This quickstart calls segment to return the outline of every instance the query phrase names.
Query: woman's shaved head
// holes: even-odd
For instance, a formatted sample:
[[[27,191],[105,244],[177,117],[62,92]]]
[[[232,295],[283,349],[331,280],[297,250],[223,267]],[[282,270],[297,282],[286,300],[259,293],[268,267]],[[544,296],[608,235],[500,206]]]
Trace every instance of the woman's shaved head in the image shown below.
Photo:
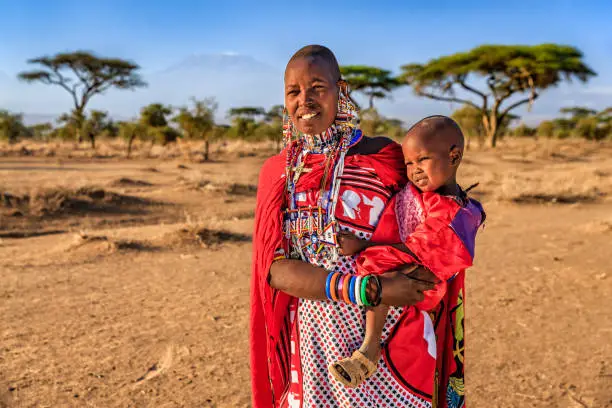
[[[332,77],[337,81],[341,79],[340,69],[336,57],[330,49],[324,46],[318,45],[308,45],[297,51],[290,59],[287,65],[288,66],[294,61],[302,58],[311,59],[320,59],[326,63],[331,71]]]

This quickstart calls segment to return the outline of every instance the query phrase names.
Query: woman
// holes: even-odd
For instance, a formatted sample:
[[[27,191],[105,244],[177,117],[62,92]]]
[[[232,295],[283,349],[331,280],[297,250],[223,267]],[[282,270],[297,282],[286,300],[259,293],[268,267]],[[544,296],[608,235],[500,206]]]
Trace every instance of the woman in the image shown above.
[[[326,292],[330,270],[350,274],[355,272],[354,258],[339,255],[335,239],[341,231],[349,231],[367,240],[376,230],[386,203],[405,183],[405,169],[400,146],[386,138],[367,138],[355,125],[358,119],[333,53],[323,46],[307,46],[298,51],[290,60],[285,71],[285,105],[288,116],[285,127],[287,149],[267,161],[261,169],[258,191],[254,238],[253,274],[251,285],[251,361],[253,404],[255,408],[272,407],[325,407],[348,406],[384,407],[431,407],[436,371],[436,341],[431,316],[411,306],[422,300],[424,291],[434,288],[434,275],[427,271],[419,273],[427,280],[416,280],[398,271],[381,277],[379,285],[368,285],[366,295],[391,307],[383,334],[383,352],[377,372],[358,388],[345,388],[328,373],[328,365],[350,354],[363,341],[365,308],[341,300],[330,301]]]

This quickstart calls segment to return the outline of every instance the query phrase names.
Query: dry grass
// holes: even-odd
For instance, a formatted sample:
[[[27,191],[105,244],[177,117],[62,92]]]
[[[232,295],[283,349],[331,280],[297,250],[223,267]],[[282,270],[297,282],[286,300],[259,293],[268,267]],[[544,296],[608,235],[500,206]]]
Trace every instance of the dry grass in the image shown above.
[[[163,147],[138,144],[133,160],[125,160],[122,142],[101,142],[95,152],[84,145],[75,150],[71,144],[0,146],[0,234],[0,407],[77,406],[186,406],[249,407],[248,325],[251,240],[258,173],[271,146],[239,142],[211,146],[212,163],[199,163],[196,155],[202,144],[192,143]],[[488,214],[487,226],[478,236],[476,264],[467,274],[467,392],[472,406],[506,408],[527,406],[540,408],[574,406],[606,407],[612,399],[609,329],[612,315],[605,302],[612,294],[608,249],[612,235],[612,144],[565,141],[505,140],[497,150],[468,151],[458,178],[464,187],[480,181],[473,194],[482,201]]]
[[[43,216],[70,215],[88,213],[121,213],[125,212],[134,213],[142,212],[142,207],[154,204],[151,200],[117,193],[93,186],[85,186],[77,188],[56,187],[38,188],[33,188],[30,194],[18,195],[7,193],[1,193],[3,207],[13,210],[12,216],[26,215]]]
[[[220,192],[228,195],[249,196],[255,196],[257,191],[257,186],[252,184],[219,182],[212,181],[209,175],[199,172],[189,172],[177,178],[179,185],[186,189],[202,191]]]
[[[42,142],[38,141],[24,141],[9,145],[3,143],[0,147],[0,157],[53,157],[59,160],[69,159],[73,160],[84,159],[121,159],[127,156],[127,143],[119,138],[115,140],[99,140],[93,150],[88,143],[77,144],[73,142],[65,141]],[[146,141],[136,141],[132,146],[131,159],[181,159],[191,163],[204,163],[204,141],[184,141],[179,139],[177,143],[173,143],[163,146]],[[209,152],[209,159],[215,161],[220,159],[255,156],[261,155],[266,156],[276,152],[276,145],[271,142],[248,142],[239,140],[231,141],[216,141],[210,143]]]
[[[249,242],[252,236],[225,230],[218,230],[195,224],[189,224],[179,229],[165,234],[151,240],[155,245],[168,248],[177,247],[179,248],[193,246],[198,246],[204,248],[217,248],[221,245],[228,242],[233,242],[237,243],[244,242]]]

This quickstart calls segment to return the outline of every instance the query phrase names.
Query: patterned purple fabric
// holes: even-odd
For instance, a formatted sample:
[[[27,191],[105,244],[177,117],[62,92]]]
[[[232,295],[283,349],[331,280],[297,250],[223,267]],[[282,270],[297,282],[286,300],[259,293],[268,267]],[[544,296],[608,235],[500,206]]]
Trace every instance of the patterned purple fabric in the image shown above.
[[[461,208],[457,213],[450,225],[453,230],[461,240],[465,246],[472,258],[474,258],[475,252],[475,237],[478,229],[484,220],[482,206],[476,200],[470,200],[466,206]]]

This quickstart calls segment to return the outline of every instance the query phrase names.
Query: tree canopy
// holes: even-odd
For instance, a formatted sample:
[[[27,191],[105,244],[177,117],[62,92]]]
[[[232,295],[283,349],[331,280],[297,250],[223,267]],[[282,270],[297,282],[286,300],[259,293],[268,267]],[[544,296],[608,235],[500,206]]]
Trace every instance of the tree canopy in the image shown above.
[[[531,45],[483,45],[466,52],[462,52],[433,59],[424,64],[415,63],[404,65],[399,80],[413,87],[415,94],[437,100],[460,103],[474,107],[480,111],[489,146],[495,146],[498,134],[499,125],[512,110],[527,103],[532,104],[545,89],[555,86],[564,81],[576,80],[585,82],[597,74],[583,62],[583,53],[571,46],[551,44]]]
[[[103,93],[111,88],[122,89],[133,89],[147,85],[137,72],[140,68],[137,64],[121,59],[100,57],[88,51],[77,51],[54,54],[54,56],[46,56],[30,59],[28,63],[37,65],[41,68],[19,73],[18,78],[23,81],[32,83],[39,82],[44,84],[60,86],[72,96],[74,107],[73,114],[77,123],[77,135],[81,140],[81,127],[85,119],[84,111],[88,102],[94,95]]]
[[[262,107],[256,107],[247,106],[241,107],[231,108],[228,113],[229,116],[234,118],[237,117],[255,119],[256,117],[266,115],[266,110]]]
[[[340,67],[342,77],[348,84],[350,90],[360,92],[368,97],[369,105],[369,109],[374,108],[374,99],[380,99],[388,97],[391,91],[400,85],[397,79],[392,76],[390,71],[375,67],[362,65],[351,65]]]
[[[209,161],[209,144],[210,140],[213,135],[212,131],[215,125],[214,118],[214,114],[218,106],[216,102],[212,97],[204,100],[198,100],[195,98],[191,98],[194,108],[190,110],[187,106],[179,109],[179,113],[172,120],[178,124],[186,138],[193,139],[201,139],[205,141],[204,154],[204,160]]]

